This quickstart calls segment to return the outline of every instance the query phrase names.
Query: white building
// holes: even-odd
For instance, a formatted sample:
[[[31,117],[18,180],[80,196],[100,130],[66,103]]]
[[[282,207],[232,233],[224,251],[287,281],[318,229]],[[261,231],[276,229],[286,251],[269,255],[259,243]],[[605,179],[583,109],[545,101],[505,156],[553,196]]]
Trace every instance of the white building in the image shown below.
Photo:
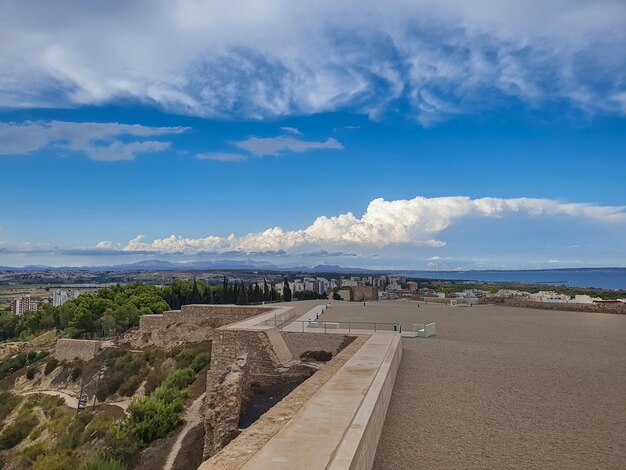
[[[529,298],[534,301],[542,302],[559,303],[568,302],[570,299],[570,297],[564,294],[560,294],[556,292],[552,291],[541,291],[529,295]]]
[[[53,293],[53,306],[57,307],[58,306],[62,305],[68,301],[73,299],[77,297],[76,293],[69,291],[62,290],[56,289]]]

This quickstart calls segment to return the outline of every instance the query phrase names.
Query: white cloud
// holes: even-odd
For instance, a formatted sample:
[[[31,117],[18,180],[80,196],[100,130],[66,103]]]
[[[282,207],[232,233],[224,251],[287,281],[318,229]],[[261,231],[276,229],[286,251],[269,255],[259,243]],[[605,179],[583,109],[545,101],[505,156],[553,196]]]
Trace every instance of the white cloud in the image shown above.
[[[299,129],[291,127],[281,127],[280,129],[286,132],[288,132],[297,135],[302,135],[302,133]]]
[[[196,158],[203,160],[210,160],[224,162],[239,162],[247,160],[247,156],[242,154],[223,152],[205,152],[205,153],[196,154]]]
[[[99,249],[112,249],[113,247],[113,243],[110,241],[101,241],[96,244],[96,248]]]
[[[0,155],[27,155],[53,145],[61,149],[86,154],[90,159],[111,161],[118,160],[133,160],[137,154],[167,150],[169,142],[137,140],[141,138],[177,134],[187,131],[185,127],[152,127],[114,123],[69,122],[59,121],[39,122],[26,121],[21,123],[0,123]],[[122,141],[121,139],[136,139],[131,142]]]
[[[295,152],[304,152],[308,150],[321,149],[343,149],[343,145],[334,138],[329,138],[325,141],[305,141],[289,136],[284,135],[282,136],[268,138],[254,137],[250,137],[242,141],[233,142],[234,145],[247,151],[257,156],[265,156],[269,155],[276,156],[284,152],[290,151]]]
[[[523,214],[535,217],[567,216],[590,219],[600,223],[626,224],[626,206],[603,206],[585,203],[564,203],[548,199],[522,198],[503,199],[499,198],[486,198],[474,199],[460,196],[432,198],[417,197],[410,200],[387,201],[381,198],[371,201],[365,213],[359,218],[350,212],[336,216],[320,216],[310,225],[303,229],[287,231],[279,227],[269,228],[261,232],[238,236],[232,234],[228,237],[212,236],[197,239],[193,239],[172,235],[167,238],[148,241],[141,235],[130,241],[124,249],[130,251],[149,251],[195,253],[202,251],[219,252],[233,251],[250,252],[292,250],[302,247],[325,248],[343,246],[369,248],[403,245],[438,247],[444,246],[446,242],[436,238],[449,227],[463,218],[496,218],[508,215]],[[434,256],[431,261],[441,259]]]
[[[163,0],[124,2],[112,6],[94,2],[85,3],[37,1],[0,3],[0,108],[20,108],[101,104],[129,98],[176,112],[218,118],[243,117],[253,119],[344,110],[379,116],[397,103],[409,103],[409,113],[425,124],[453,115],[501,107],[508,98],[532,107],[555,101],[567,102],[587,113],[625,114],[623,71],[626,67],[626,48],[620,47],[626,40],[626,3],[621,0],[580,1],[576,0],[529,0],[521,2],[446,0],[392,0],[383,3],[371,0],[350,4],[325,0],[314,3],[248,0],[234,0],[228,3],[185,0],[173,3]]]

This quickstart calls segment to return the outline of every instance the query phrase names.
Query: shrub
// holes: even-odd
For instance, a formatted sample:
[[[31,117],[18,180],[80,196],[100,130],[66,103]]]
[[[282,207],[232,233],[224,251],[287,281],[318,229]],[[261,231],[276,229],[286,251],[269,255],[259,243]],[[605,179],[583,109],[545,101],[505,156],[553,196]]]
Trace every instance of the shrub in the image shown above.
[[[123,425],[124,431],[132,436],[145,445],[149,445],[153,441],[166,437],[173,431],[181,425],[183,421],[182,414],[184,410],[184,406],[182,398],[178,392],[178,396],[169,401],[165,401],[154,395],[133,403],[129,408],[129,415]]]
[[[126,396],[131,396],[137,389],[147,374],[148,370],[146,366],[144,358],[135,355],[127,351],[113,351],[106,361],[107,368],[99,384],[96,394],[98,400],[103,401],[108,397],[116,393]]]
[[[118,391],[119,395],[129,397],[133,395],[142,383],[143,379],[142,375],[135,375],[133,376],[129,376],[120,387]]]
[[[81,366],[77,366],[73,368],[71,373],[70,375],[70,379],[72,382],[76,382],[82,375],[82,368]]]
[[[100,439],[105,437],[110,431],[114,424],[114,418],[110,416],[102,415],[96,415],[93,419],[84,429],[84,436],[83,440],[86,441],[93,438]]]
[[[20,454],[20,466],[28,468],[32,466],[33,463],[37,458],[45,453],[45,443],[41,442],[43,443],[38,443],[24,449]]]
[[[59,363],[59,361],[53,358],[53,359],[48,360],[45,366],[44,371],[44,375],[48,375],[52,372],[58,367]]]
[[[37,359],[37,352],[33,351],[31,351],[27,353],[27,359],[28,363],[32,363],[36,361]]]
[[[167,377],[163,383],[162,387],[169,388],[177,390],[181,390],[185,388],[189,385],[195,380],[196,374],[192,368],[188,367],[177,371],[171,374]]]
[[[78,467],[78,470],[123,470],[126,468],[122,463],[117,460],[111,459],[105,459],[97,455],[88,462],[83,464]]]
[[[29,367],[31,368],[28,368],[25,375],[28,380],[33,380],[38,371],[39,370],[34,367]]]
[[[13,411],[22,400],[20,396],[7,392],[2,392],[0,395],[0,423]]]
[[[68,450],[61,450],[59,451],[42,455],[33,463],[32,470],[66,470],[76,468],[76,457],[75,452]]]
[[[146,395],[150,395],[156,388],[160,386],[166,377],[166,373],[160,369],[155,369],[150,372],[147,377],[146,382],[144,387]]]
[[[198,353],[198,350],[189,349],[185,349],[178,353],[175,357],[177,368],[184,368],[189,367],[191,363]]]
[[[48,356],[48,352],[44,351],[41,351],[37,353],[35,361],[37,361],[44,358]]]
[[[0,438],[0,449],[10,449],[14,447],[24,440],[38,424],[38,419],[30,413],[23,416],[19,416],[13,424],[5,428]]]
[[[194,371],[195,373],[199,373],[203,369],[210,364],[211,358],[210,352],[201,352],[194,358],[190,366]]]

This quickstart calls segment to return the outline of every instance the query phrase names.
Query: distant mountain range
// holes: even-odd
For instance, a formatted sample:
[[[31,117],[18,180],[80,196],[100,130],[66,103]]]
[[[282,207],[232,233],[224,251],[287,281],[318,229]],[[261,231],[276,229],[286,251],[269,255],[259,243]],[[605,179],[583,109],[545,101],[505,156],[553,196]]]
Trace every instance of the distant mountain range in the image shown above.
[[[498,273],[502,274],[509,273],[542,273],[605,272],[622,273],[626,272],[626,268],[618,267],[592,268],[565,268],[513,270],[456,270],[452,271],[434,270],[376,270],[335,265],[297,266],[279,266],[265,261],[247,260],[210,260],[186,262],[173,262],[161,260],[148,260],[125,264],[102,266],[72,266],[54,267],[42,265],[30,265],[22,267],[16,267],[0,266],[0,270],[10,270],[27,271],[50,270],[64,271],[73,270],[100,271],[160,271],[183,270],[204,270],[208,269],[225,270],[231,269],[236,270],[258,270],[284,272],[337,273],[396,273],[401,272],[417,277],[423,274],[429,277],[437,273],[456,275],[460,278],[466,278],[473,273]]]
[[[134,263],[106,266],[83,266],[79,267],[73,266],[53,267],[41,265],[32,265],[21,267],[14,267],[0,266],[0,270],[13,270],[28,271],[51,270],[63,271],[70,270],[109,271],[152,271],[222,269],[277,271],[282,272],[307,272],[318,273],[322,272],[331,273],[365,273],[380,272],[361,268],[345,267],[334,265],[300,266],[291,267],[278,266],[268,262],[251,260],[231,260],[197,261],[184,263],[159,260],[147,260]]]

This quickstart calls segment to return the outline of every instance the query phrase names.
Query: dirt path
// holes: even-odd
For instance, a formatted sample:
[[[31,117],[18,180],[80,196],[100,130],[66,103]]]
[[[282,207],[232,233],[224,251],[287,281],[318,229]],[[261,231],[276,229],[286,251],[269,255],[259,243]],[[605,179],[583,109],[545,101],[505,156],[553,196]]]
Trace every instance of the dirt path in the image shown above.
[[[185,425],[179,434],[171,449],[163,469],[166,470],[171,470],[178,455],[181,449],[182,442],[191,429],[200,423],[202,419],[201,407],[204,400],[205,394],[203,394],[195,400],[193,402],[187,411],[185,418],[186,422]]]
[[[47,390],[33,390],[35,391],[22,392],[18,392],[18,394],[24,396],[36,394],[43,394],[51,396],[57,396],[63,398],[65,402],[65,405],[71,408],[76,409],[78,405],[78,401],[77,397],[67,393],[59,391]],[[122,401],[109,403],[105,403],[106,405],[115,406],[121,409],[126,413],[130,404],[131,404],[131,400],[124,400]]]

